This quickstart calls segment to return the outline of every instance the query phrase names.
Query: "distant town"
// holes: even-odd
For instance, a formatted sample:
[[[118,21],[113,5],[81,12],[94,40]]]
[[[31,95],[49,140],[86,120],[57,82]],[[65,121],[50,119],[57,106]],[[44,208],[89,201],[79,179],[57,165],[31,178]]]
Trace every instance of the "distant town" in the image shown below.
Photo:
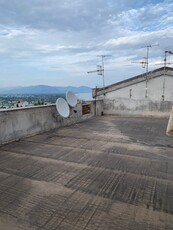
[[[0,109],[8,109],[20,107],[25,107],[34,106],[45,105],[54,104],[56,101],[58,97],[63,97],[65,96],[65,92],[70,91],[74,92],[76,94],[84,93],[88,93],[91,94],[91,88],[85,86],[77,87],[70,87],[72,86],[64,87],[55,87],[44,85],[35,85],[37,86],[20,87],[16,87],[11,89],[5,88],[0,88]]]
[[[52,94],[46,95],[40,94],[42,95],[0,95],[0,109],[7,109],[21,107],[37,106],[42,105],[46,105],[53,104],[56,102],[57,98],[62,96],[64,95],[58,94]]]

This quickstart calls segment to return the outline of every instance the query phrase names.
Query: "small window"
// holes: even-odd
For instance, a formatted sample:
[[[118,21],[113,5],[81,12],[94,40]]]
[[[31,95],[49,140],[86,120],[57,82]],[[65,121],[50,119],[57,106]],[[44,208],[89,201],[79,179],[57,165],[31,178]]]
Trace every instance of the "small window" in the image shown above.
[[[148,96],[148,89],[146,85],[145,92],[145,98],[149,97]]]
[[[129,95],[131,99],[132,95],[132,89],[130,89],[130,95]]]

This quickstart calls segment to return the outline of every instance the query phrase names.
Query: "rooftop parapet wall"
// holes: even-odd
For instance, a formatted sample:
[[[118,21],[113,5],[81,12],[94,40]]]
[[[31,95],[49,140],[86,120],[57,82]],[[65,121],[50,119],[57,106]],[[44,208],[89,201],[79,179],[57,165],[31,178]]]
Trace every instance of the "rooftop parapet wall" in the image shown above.
[[[90,118],[95,115],[95,109],[94,104],[95,103],[91,102],[91,110],[90,114],[82,115],[82,104],[77,104],[77,107],[71,109],[71,114],[69,118],[62,118],[57,112],[55,105],[43,106],[20,108],[5,110],[0,111],[0,145],[9,142],[40,133],[53,129],[61,127],[70,125]],[[101,111],[99,101],[97,105],[99,113]],[[101,114],[96,114],[99,115]]]
[[[173,102],[169,101],[153,101],[148,99],[138,100],[123,98],[119,98],[111,100],[109,99],[105,99],[104,102],[104,114],[111,115],[126,115],[145,116],[152,116],[161,117],[159,116],[168,117],[170,114],[170,112],[173,106]]]

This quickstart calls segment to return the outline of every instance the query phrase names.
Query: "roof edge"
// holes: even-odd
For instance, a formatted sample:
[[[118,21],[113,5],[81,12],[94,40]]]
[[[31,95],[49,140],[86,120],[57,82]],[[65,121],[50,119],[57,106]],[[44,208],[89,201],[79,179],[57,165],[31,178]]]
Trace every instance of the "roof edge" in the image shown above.
[[[146,73],[141,74],[127,79],[113,84],[109,85],[105,87],[99,88],[97,88],[97,94],[99,93],[100,95],[104,93],[107,93],[105,92],[110,90],[109,89],[114,87],[119,86],[121,85],[130,82],[128,83],[132,82],[132,84],[134,84],[134,80],[138,80],[139,82],[141,81],[145,81]],[[156,74],[165,70],[168,71],[172,71],[173,73],[173,68],[171,67],[163,67],[156,69],[148,72],[149,78],[153,77],[150,75],[153,74],[151,75]],[[161,74],[157,75],[160,76],[160,75]],[[153,76],[156,77],[158,76]],[[102,91],[104,92],[101,92]]]

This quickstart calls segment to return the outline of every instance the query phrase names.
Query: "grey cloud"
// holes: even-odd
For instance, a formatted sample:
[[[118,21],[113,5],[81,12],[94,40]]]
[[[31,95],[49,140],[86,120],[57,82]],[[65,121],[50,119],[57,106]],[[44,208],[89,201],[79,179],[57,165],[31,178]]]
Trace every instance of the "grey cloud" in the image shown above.
[[[146,54],[146,50],[141,48],[148,44],[153,44],[159,42],[160,46],[158,49],[152,49],[150,53],[152,57],[158,57],[169,43],[169,49],[173,48],[171,41],[173,37],[172,16],[172,2],[162,2],[158,4],[152,4],[152,1],[126,0],[119,1],[111,0],[21,0],[0,0],[0,57],[6,57],[6,60],[11,58],[17,62],[21,62],[28,67],[35,69],[36,68],[47,70],[54,70],[69,71],[70,76],[71,70],[76,71],[82,71],[86,72],[95,68],[100,60],[97,56],[99,54],[111,54],[113,64],[110,64],[111,69],[116,65],[116,68],[122,68],[122,63],[128,59],[142,59]],[[109,68],[109,60],[106,63]]]
[[[167,23],[172,24],[170,7],[165,8],[165,2],[155,5],[151,5],[152,1],[145,1],[145,6],[135,9],[135,6],[143,5],[144,1],[138,4],[139,1],[133,0],[124,0],[120,1],[108,0],[68,0],[27,0],[23,1],[15,0],[0,0],[0,24],[8,26],[17,26],[21,27],[24,26],[27,28],[41,30],[49,32],[51,30],[71,33],[76,32],[84,32],[94,39],[103,39],[109,36],[117,36],[121,35],[121,31],[124,33],[123,29],[138,30],[147,30],[152,27],[158,28],[167,26],[163,21],[164,17],[160,19],[160,14],[169,16]]]
[[[26,26],[38,29],[47,29],[70,30],[76,30],[78,31],[87,29],[101,29],[104,25],[109,17],[109,15],[114,14],[123,7],[123,4],[114,2],[116,1],[110,0],[106,1],[102,0],[86,0],[88,1],[82,0],[27,0],[23,1],[15,0],[0,0],[0,13],[1,23],[8,25],[26,25]]]

